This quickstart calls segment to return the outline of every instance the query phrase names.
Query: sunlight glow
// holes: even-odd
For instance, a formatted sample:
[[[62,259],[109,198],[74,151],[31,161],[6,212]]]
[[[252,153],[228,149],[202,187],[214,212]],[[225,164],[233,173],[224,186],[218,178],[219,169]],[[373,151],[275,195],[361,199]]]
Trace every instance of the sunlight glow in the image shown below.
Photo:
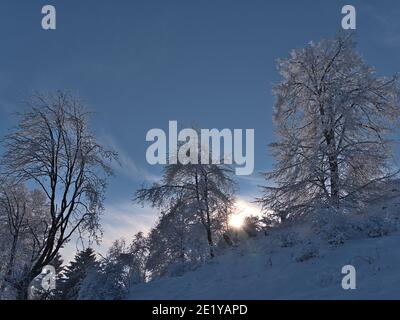
[[[234,228],[236,229],[240,229],[243,226],[245,218],[243,215],[237,214],[233,214],[235,215],[231,215],[229,219],[229,225]]]
[[[236,229],[240,229],[243,227],[245,220],[246,217],[253,216],[261,216],[260,208],[255,205],[252,203],[243,199],[238,199],[235,204],[235,213],[230,216],[228,222],[229,226]]]

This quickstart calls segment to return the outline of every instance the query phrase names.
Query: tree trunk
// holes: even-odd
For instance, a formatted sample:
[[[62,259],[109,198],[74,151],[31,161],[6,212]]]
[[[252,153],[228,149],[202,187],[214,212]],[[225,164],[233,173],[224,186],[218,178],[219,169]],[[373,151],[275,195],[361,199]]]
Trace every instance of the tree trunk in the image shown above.
[[[207,238],[210,250],[210,255],[212,259],[214,256],[214,246],[212,237],[211,226],[210,210],[209,206],[208,195],[208,178],[206,173],[204,178],[205,182],[205,192],[204,190],[205,197],[206,211],[207,227],[206,225],[207,233]]]
[[[331,205],[338,209],[339,207],[339,170],[338,165],[337,154],[336,149],[335,134],[333,126],[335,121],[332,111],[329,114],[329,120],[325,122],[325,116],[326,112],[323,104],[320,104],[319,108],[321,119],[322,127],[326,128],[323,133],[326,140],[327,148],[327,153],[329,165],[330,179],[330,199]]]
[[[336,153],[336,149],[335,138],[333,130],[332,129],[325,134],[327,144],[328,156],[330,176],[330,199],[332,206],[338,209],[339,207],[339,173],[338,162]]]
[[[213,242],[211,230],[210,226],[208,224],[207,229],[207,238],[210,250],[210,257],[212,258],[214,257]],[[209,219],[208,220],[209,222]]]
[[[331,189],[331,202],[334,207],[338,209],[339,207],[339,176],[337,159],[334,157],[330,157],[329,160],[330,171]]]

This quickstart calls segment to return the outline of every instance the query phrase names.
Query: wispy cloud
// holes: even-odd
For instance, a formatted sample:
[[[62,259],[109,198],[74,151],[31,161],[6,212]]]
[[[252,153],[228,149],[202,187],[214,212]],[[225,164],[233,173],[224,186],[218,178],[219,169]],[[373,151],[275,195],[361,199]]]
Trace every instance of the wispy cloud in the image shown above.
[[[151,173],[147,170],[137,165],[135,161],[122,149],[111,135],[103,135],[100,139],[105,146],[109,148],[118,153],[118,162],[114,162],[112,165],[114,170],[118,173],[130,178],[134,181],[143,180],[150,182],[158,181],[161,178]]]
[[[106,205],[104,216],[102,218],[102,224],[104,232],[101,248],[103,252],[110,247],[115,240],[122,238],[129,240],[138,232],[142,232],[147,233],[154,225],[159,214],[157,210],[150,207],[144,207],[128,202],[117,204],[112,204]]]
[[[104,256],[115,240],[123,238],[130,242],[134,235],[139,232],[148,233],[155,224],[159,214],[157,210],[150,207],[141,207],[141,206],[128,201],[127,202],[106,204],[104,213],[101,220],[103,232],[103,236],[99,245],[92,244],[92,247],[99,253]],[[73,259],[76,252],[83,249],[81,240],[75,235],[68,244],[61,251],[65,264],[66,264]],[[87,241],[84,241],[84,247],[88,245]]]

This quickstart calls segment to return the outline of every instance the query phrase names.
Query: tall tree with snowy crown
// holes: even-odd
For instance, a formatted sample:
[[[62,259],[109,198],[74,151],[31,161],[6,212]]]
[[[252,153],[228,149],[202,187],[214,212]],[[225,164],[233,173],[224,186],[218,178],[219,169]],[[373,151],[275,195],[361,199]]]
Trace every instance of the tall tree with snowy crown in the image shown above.
[[[274,169],[266,174],[267,180],[272,181],[271,186],[263,187],[263,195],[260,200],[265,210],[271,210],[282,219],[302,214],[318,205],[325,204],[338,209],[344,201],[356,198],[365,187],[392,174],[388,160],[391,154],[391,142],[387,137],[399,115],[399,86],[398,77],[380,77],[376,75],[374,69],[366,64],[356,51],[353,33],[341,33],[336,38],[309,44],[306,48],[293,50],[289,58],[278,61],[278,70],[284,79],[273,89],[277,100],[275,106],[274,115],[279,141],[271,144],[276,163]]]
[[[161,183],[155,183],[149,187],[143,187],[137,191],[135,200],[142,203],[146,202],[156,207],[169,211],[172,204],[180,204],[180,209],[186,208],[191,210],[194,219],[198,221],[203,225],[209,249],[210,257],[214,257],[214,252],[215,238],[228,216],[228,213],[234,202],[235,183],[231,177],[232,173],[232,169],[225,165],[221,164],[170,164],[165,166]]]

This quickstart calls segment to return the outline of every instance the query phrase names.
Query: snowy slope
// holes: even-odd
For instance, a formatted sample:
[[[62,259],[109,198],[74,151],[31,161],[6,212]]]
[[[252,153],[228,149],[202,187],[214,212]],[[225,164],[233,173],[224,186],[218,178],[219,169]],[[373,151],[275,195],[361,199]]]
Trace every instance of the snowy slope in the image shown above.
[[[249,239],[237,247],[231,248],[211,262],[193,271],[188,272],[179,277],[167,277],[148,283],[135,286],[131,291],[130,299],[400,299],[400,232],[398,227],[399,197],[396,196],[371,206],[364,212],[322,222],[332,212],[319,216],[315,222],[308,221],[299,225],[272,230],[268,236],[261,234],[256,238]],[[357,288],[353,290],[344,290],[341,286],[342,276],[341,272],[343,265],[352,264],[357,270]]]

